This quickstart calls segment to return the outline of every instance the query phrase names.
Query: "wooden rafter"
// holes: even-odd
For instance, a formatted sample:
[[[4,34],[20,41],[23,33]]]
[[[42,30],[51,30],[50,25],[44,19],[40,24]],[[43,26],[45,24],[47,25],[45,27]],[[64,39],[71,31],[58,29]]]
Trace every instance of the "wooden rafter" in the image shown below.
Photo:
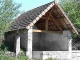
[[[45,17],[40,18],[46,20],[48,18]],[[58,20],[63,20],[65,18],[61,18],[59,19],[55,19]],[[49,18],[49,20],[55,20],[53,18]]]
[[[60,22],[62,26],[66,29],[68,29],[67,26],[66,21],[65,23],[64,18],[60,18],[60,19],[54,19],[56,20]],[[48,18],[45,17],[40,18],[46,20]],[[50,21],[54,20],[53,18],[49,18]]]
[[[49,31],[54,31],[52,24],[49,23]]]
[[[64,20],[64,18],[60,18],[60,19],[54,19],[53,16],[51,15],[51,17],[48,18],[50,20],[53,21],[54,24],[58,27],[59,30],[62,31],[62,28],[59,25],[56,20]],[[47,18],[46,17],[42,17],[42,19],[46,20]],[[63,25],[61,21],[61,24]],[[54,20],[55,20],[55,21]]]
[[[72,28],[72,32],[78,34],[78,32],[74,26],[71,22],[69,18],[67,16],[59,5],[60,4],[56,4],[56,5],[60,10],[68,22],[71,26]]]
[[[49,21],[54,30],[58,30],[57,29],[52,20],[50,21]]]
[[[62,33],[62,29],[55,19],[54,19],[52,15],[51,14],[51,18],[54,20],[52,20],[54,23],[58,28]],[[52,10],[53,10],[53,9],[52,8]]]
[[[68,28],[64,20],[63,18],[63,20],[59,20],[62,26],[67,30]]]
[[[45,23],[45,28],[47,32],[48,30],[48,20],[46,20]]]
[[[45,26],[47,27],[45,28],[47,32],[48,30],[48,21],[51,15],[52,11],[52,8],[49,14],[48,18],[47,18],[45,23],[46,25]]]
[[[58,28],[62,33],[62,29],[56,21],[57,20],[52,20],[54,23]]]

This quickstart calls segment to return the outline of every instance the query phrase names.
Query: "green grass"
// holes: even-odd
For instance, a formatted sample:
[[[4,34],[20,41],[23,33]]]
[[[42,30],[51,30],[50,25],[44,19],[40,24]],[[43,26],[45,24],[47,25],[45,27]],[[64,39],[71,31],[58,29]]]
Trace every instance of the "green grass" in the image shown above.
[[[22,49],[21,48],[21,53],[16,57],[17,56],[6,55],[5,52],[9,51],[10,49],[12,53],[13,48],[12,50],[13,46],[9,45],[11,44],[5,43],[1,43],[0,41],[0,60],[30,60],[26,55],[25,57],[25,52],[24,51],[26,50]],[[55,59],[54,59],[50,57],[51,58],[45,59],[48,60],[57,60]],[[38,60],[38,59],[34,59],[34,60]],[[41,59],[39,59],[39,60],[43,60]]]
[[[25,53],[23,51],[20,55],[19,53],[19,56],[15,57],[17,56],[6,55],[5,52],[7,52],[9,49],[10,47],[11,49],[10,44],[8,49],[8,45],[7,47],[5,43],[1,43],[0,41],[0,60],[29,60],[29,59],[26,55],[25,57]],[[22,51],[22,50],[21,49],[21,51]]]

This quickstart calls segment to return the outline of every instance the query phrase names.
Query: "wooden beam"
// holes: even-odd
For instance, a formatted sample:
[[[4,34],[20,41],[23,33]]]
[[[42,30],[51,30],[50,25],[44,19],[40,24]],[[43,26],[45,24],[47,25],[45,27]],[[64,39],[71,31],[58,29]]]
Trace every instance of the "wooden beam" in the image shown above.
[[[64,20],[65,19],[61,20],[62,21],[59,20],[63,27],[67,30],[68,28]]]
[[[48,30],[48,20],[46,20],[45,24],[45,28],[47,32]]]
[[[45,28],[47,32],[48,30],[48,21],[51,15],[52,11],[52,8],[47,19],[46,20],[46,26],[45,24],[46,28]]]
[[[60,4],[56,4],[56,5],[60,10],[66,19],[71,26],[72,28],[71,32],[72,31],[74,33],[78,34],[78,32],[70,20],[64,12],[63,9],[58,5]]]
[[[58,30],[56,26],[54,24],[52,20],[50,21],[49,21],[54,30]]]
[[[41,33],[41,32],[52,33],[57,33],[61,34],[63,32],[59,31],[52,31],[40,30],[34,29],[31,31]]]
[[[47,18],[47,17],[43,17],[40,19],[42,19],[46,20]],[[59,19],[54,19],[57,20],[63,20],[65,18],[61,18]],[[52,18],[48,18],[50,20],[55,20]]]
[[[66,22],[65,22],[64,18],[57,19],[49,18],[50,21],[55,20],[59,20],[61,24],[62,25],[66,28],[64,29],[68,29],[67,26]],[[42,19],[46,20],[47,18],[46,17],[42,17]]]
[[[56,21],[56,19],[50,18],[47,19],[52,20],[56,26],[57,26],[60,31],[62,31],[62,29]],[[45,19],[46,19],[48,18],[42,17]],[[59,18],[59,20],[60,20],[60,19]]]
[[[62,33],[62,29],[56,21],[57,20],[52,20],[54,23],[58,28]]]
[[[51,14],[51,18],[54,20],[52,20],[54,23],[58,28],[61,32],[63,31],[59,24],[54,18]],[[53,9],[52,8],[52,10],[53,10]]]
[[[26,25],[26,29],[30,29],[30,27],[34,26],[34,25],[44,14],[45,16],[45,12],[46,14],[54,5],[54,3],[50,4],[46,9],[43,10],[45,11],[41,11],[43,12],[39,14],[32,22],[33,24],[30,23],[27,27]]]

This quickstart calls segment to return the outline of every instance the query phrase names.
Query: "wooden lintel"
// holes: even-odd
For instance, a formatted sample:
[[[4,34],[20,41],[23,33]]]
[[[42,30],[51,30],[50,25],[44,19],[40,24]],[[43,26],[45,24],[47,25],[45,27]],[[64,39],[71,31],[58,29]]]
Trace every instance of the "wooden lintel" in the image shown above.
[[[40,19],[42,19],[46,20],[47,18],[47,17],[43,17]],[[55,19],[58,20],[63,20],[65,18],[61,18],[59,19]],[[50,20],[55,20],[52,18],[48,18]]]
[[[52,31],[40,30],[34,29],[31,31],[36,32],[40,32],[38,33],[42,32],[51,33],[57,33],[61,34],[63,32],[59,31]]]

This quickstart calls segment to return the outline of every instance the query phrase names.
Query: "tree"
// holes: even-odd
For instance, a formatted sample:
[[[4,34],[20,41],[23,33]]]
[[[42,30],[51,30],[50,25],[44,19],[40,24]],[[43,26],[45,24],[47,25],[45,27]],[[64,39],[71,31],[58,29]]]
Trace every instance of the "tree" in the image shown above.
[[[21,6],[21,4],[18,4],[13,1],[13,0],[0,0],[0,38],[3,37],[5,31],[6,31],[10,24],[20,12],[19,9]]]
[[[80,33],[80,0],[61,0],[60,3],[65,12],[68,16],[78,31]],[[80,34],[77,35],[73,35],[73,38],[80,37]]]

